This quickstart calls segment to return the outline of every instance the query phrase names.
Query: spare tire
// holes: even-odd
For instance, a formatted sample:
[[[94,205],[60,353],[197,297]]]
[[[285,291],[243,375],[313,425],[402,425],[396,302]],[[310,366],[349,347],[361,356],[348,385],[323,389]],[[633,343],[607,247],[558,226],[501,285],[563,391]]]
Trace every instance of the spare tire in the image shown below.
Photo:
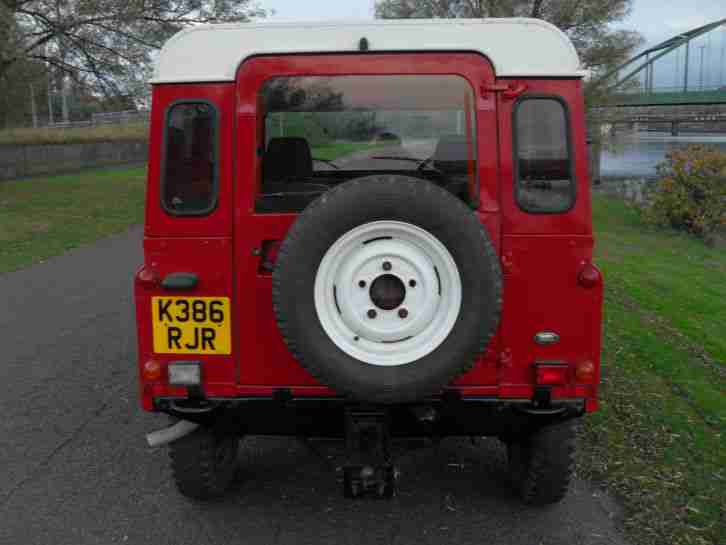
[[[434,393],[471,367],[496,330],[501,306],[501,272],[494,248],[478,217],[465,203],[445,190],[425,180],[395,175],[378,175],[348,181],[322,195],[300,214],[281,246],[273,275],[273,305],[279,329],[292,354],[316,379],[355,400],[382,403],[412,402]]]

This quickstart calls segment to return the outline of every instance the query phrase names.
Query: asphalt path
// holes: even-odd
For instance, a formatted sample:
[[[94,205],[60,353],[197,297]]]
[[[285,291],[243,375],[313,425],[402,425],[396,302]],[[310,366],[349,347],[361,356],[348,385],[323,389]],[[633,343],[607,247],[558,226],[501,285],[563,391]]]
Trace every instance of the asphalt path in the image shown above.
[[[0,275],[0,326],[3,355],[0,365],[0,545],[10,544],[234,544],[499,544],[528,545],[625,544],[616,527],[617,505],[606,495],[578,479],[566,501],[549,508],[526,508],[514,497],[506,483],[504,453],[496,441],[444,440],[438,447],[415,450],[401,456],[399,494],[392,500],[344,500],[335,468],[341,446],[333,443],[305,444],[293,438],[246,437],[239,452],[240,472],[232,491],[221,501],[199,505],[178,495],[171,481],[166,449],[151,450],[144,442],[144,433],[164,424],[163,418],[140,411],[135,372],[135,338],[131,278],[141,259],[141,228],[136,229],[14,273]]]

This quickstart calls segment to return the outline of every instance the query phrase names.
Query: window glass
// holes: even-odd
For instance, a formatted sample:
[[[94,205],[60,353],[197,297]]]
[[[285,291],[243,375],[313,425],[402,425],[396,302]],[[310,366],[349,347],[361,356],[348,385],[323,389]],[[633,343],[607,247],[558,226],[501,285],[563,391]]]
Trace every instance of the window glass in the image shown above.
[[[516,107],[515,119],[516,199],[521,208],[529,212],[538,213],[554,213],[568,211],[575,202],[575,185],[572,174],[569,140],[568,118],[564,105],[559,100],[544,98],[523,99]]]
[[[167,115],[165,142],[166,147],[163,167],[162,202],[164,209],[173,214],[188,215],[203,214],[212,210],[216,203],[216,113],[213,107],[206,103],[181,103],[172,106]]]
[[[330,187],[350,179],[376,173],[398,173],[430,180],[466,200],[476,200],[476,133],[473,91],[468,82],[460,76],[420,75],[291,77],[274,78],[265,82],[259,93],[264,117],[260,139],[265,148],[259,150],[262,157],[262,187],[257,209],[300,209]]]

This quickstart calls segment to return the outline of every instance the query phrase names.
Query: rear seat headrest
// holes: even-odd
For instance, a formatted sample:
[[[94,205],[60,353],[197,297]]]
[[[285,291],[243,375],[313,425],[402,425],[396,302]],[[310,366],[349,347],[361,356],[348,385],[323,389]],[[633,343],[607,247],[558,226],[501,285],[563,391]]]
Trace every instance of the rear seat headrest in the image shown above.
[[[309,142],[303,137],[277,137],[270,140],[263,158],[262,168],[264,180],[297,180],[311,177],[313,173],[313,164]]]
[[[445,173],[458,174],[462,174],[467,172],[468,151],[468,144],[466,135],[455,135],[442,135],[439,139],[433,157],[434,167]]]

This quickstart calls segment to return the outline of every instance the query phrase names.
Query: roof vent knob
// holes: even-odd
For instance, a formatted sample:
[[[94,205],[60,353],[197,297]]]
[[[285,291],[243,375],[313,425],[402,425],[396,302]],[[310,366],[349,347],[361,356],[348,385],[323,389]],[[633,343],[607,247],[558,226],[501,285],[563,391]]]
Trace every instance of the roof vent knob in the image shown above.
[[[369,42],[367,38],[366,37],[362,37],[359,42],[359,50],[362,51],[368,51],[369,49]]]

